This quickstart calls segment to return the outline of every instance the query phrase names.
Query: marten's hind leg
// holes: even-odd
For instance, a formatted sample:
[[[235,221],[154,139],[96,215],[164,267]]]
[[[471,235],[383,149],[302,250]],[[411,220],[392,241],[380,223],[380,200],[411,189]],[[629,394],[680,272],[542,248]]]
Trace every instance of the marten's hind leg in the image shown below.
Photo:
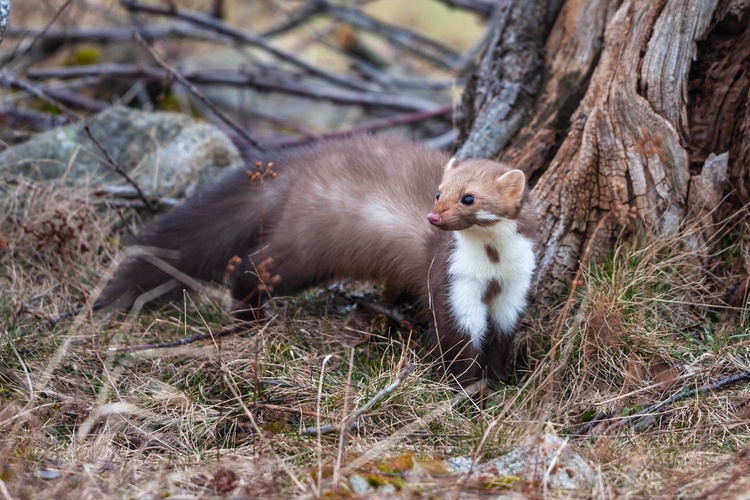
[[[293,294],[321,282],[315,271],[316,267],[312,263],[305,261],[304,256],[298,255],[290,255],[282,249],[274,252],[274,245],[266,244],[261,251],[255,249],[245,256],[237,266],[231,277],[231,288],[232,296],[235,301],[233,314],[240,319],[256,319],[260,317],[260,309],[265,301],[274,296]]]

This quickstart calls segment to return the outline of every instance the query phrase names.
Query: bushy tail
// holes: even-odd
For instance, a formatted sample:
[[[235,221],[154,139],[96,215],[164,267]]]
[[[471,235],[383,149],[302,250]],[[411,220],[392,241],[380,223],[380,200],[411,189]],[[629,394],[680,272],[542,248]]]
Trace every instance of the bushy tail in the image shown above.
[[[129,308],[137,302],[143,304],[159,296],[185,288],[196,288],[197,284],[208,281],[221,281],[231,258],[236,255],[243,258],[257,246],[261,229],[271,226],[274,213],[283,197],[278,194],[284,189],[281,179],[251,183],[245,169],[236,169],[223,177],[217,184],[153,221],[138,235],[112,280],[107,285],[97,303],[97,307]]]

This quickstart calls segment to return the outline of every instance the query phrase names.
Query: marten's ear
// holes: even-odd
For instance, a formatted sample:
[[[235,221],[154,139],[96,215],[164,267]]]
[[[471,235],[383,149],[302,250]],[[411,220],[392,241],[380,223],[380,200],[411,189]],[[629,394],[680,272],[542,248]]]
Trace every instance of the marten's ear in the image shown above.
[[[445,168],[444,172],[446,173],[452,169],[458,167],[458,161],[455,157],[450,159]]]
[[[499,190],[503,200],[508,202],[516,207],[520,202],[526,187],[526,181],[525,176],[522,171],[515,169],[504,174],[497,179]]]

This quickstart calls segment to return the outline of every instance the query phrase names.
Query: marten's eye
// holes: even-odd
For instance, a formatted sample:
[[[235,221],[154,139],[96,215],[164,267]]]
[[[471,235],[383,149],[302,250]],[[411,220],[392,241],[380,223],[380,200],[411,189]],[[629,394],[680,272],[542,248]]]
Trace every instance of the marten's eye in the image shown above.
[[[440,192],[438,191],[436,194],[436,200],[439,200],[440,196]]]
[[[461,199],[461,203],[467,206],[468,206],[472,205],[475,201],[475,200],[474,196],[470,195],[466,195]]]

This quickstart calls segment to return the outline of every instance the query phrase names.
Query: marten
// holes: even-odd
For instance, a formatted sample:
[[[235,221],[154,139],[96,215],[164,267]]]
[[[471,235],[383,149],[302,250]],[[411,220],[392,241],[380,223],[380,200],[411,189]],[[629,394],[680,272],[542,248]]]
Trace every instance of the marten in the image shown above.
[[[185,287],[185,276],[202,281],[223,281],[228,269],[233,269],[229,280],[239,316],[256,310],[268,295],[292,294],[316,285],[346,278],[383,281],[390,295],[408,294],[419,300],[420,316],[431,325],[426,334],[427,344],[439,361],[439,367],[463,387],[485,376],[505,378],[516,324],[527,303],[527,294],[535,267],[534,241],[539,222],[522,172],[493,161],[475,159],[458,161],[447,154],[400,137],[363,136],[323,142],[297,149],[258,154],[256,168],[230,170],[218,182],[147,225],[133,243],[144,248],[125,260],[103,292],[97,305],[124,308],[151,299],[157,291]]]

